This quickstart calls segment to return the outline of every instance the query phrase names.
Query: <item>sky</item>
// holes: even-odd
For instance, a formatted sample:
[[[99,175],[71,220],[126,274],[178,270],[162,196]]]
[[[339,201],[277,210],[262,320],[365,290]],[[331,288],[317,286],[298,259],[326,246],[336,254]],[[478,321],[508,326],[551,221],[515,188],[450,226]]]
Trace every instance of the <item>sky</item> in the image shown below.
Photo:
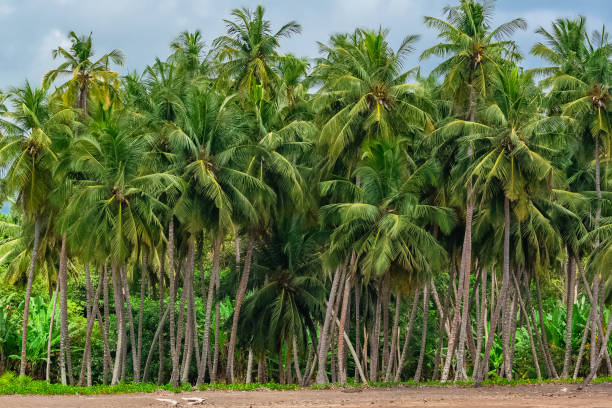
[[[180,31],[200,29],[207,44],[224,32],[223,18],[228,18],[232,8],[244,7],[253,8],[258,4],[263,4],[274,30],[292,19],[302,25],[302,34],[281,42],[281,51],[294,53],[299,56],[316,57],[318,53],[317,41],[326,42],[330,34],[351,31],[356,27],[375,28],[381,26],[390,30],[389,41],[395,49],[406,35],[417,34],[421,36],[415,54],[408,57],[406,64],[409,68],[420,63],[426,72],[436,65],[436,60],[420,62],[418,56],[423,49],[436,43],[436,32],[423,26],[423,15],[442,17],[444,5],[457,4],[455,0],[190,0],[0,0],[0,89],[23,84],[25,79],[39,85],[44,71],[59,64],[51,58],[51,50],[60,46],[68,47],[67,33],[72,30],[80,34],[93,33],[95,51],[99,55],[114,48],[122,50],[126,56],[126,64],[119,72],[140,71],[157,56],[164,58],[169,54],[168,45]],[[497,0],[495,22],[499,23],[518,17],[526,18],[528,29],[514,36],[524,55],[538,39],[534,32],[539,26],[550,27],[551,21],[558,17],[586,16],[590,31],[612,22],[612,7],[609,0]],[[542,63],[527,54],[523,65],[531,67]]]

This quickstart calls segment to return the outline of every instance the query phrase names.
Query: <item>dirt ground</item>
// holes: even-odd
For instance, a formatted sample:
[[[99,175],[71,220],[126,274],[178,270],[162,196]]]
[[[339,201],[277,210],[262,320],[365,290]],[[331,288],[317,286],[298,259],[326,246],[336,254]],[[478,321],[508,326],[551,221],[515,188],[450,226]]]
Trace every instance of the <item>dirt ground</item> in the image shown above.
[[[148,394],[129,394],[82,396],[24,396],[18,395],[0,396],[0,408],[7,408],[98,408],[117,407],[121,408],[164,407],[187,407],[189,403],[182,398],[197,397],[205,399],[202,403],[191,405],[195,407],[217,407],[246,408],[269,407],[303,408],[308,407],[342,407],[346,408],[381,407],[397,408],[402,407],[426,407],[430,408],[443,407],[469,408],[488,407],[548,407],[565,407],[612,408],[612,384],[593,385],[582,391],[576,391],[576,385],[547,384],[539,385],[508,387],[485,387],[477,389],[468,387],[402,387],[385,389],[377,388],[358,391],[352,390],[315,390],[281,391],[260,390],[254,391],[206,391],[175,394],[164,391]],[[174,400],[179,404],[173,405],[172,401],[159,401],[158,399]]]

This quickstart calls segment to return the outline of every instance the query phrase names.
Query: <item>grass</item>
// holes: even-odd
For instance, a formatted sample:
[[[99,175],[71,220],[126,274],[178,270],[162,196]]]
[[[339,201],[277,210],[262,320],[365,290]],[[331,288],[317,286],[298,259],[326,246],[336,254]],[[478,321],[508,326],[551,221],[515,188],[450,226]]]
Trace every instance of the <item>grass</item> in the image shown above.
[[[96,385],[89,387],[66,386],[59,384],[50,384],[45,381],[32,379],[28,377],[18,377],[8,371],[0,379],[0,395],[17,394],[62,395],[70,394],[77,395],[136,393],[149,393],[161,390],[173,392],[200,390],[229,390],[248,391],[260,389],[279,390],[294,390],[304,388],[297,385],[283,385],[275,383],[228,384],[216,383],[203,385],[199,387],[194,387],[188,384],[175,388],[168,384],[159,386],[152,383],[122,383],[113,386],[107,385]],[[427,381],[419,383],[412,381],[405,382],[377,382],[364,384],[356,383],[351,383],[343,385],[338,384],[314,385],[305,388],[317,390],[345,388],[396,387],[427,386],[470,386],[474,384],[472,381],[452,383],[453,382],[442,383],[438,381]],[[530,379],[520,379],[511,381],[504,379],[490,379],[483,382],[483,386],[511,386],[535,384],[550,383],[568,384],[579,383],[582,379],[575,380],[568,378],[566,379],[548,379],[544,380]],[[591,383],[612,383],[612,377],[598,377]]]

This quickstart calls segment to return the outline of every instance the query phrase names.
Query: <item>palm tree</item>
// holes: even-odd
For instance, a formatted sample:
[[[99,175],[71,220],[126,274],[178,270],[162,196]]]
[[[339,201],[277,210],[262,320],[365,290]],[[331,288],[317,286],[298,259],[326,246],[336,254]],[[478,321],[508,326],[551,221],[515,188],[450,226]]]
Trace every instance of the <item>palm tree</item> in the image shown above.
[[[352,35],[344,34],[332,37],[329,45],[320,44],[321,53],[326,54],[319,62],[313,74],[322,86],[314,102],[319,108],[323,121],[321,127],[320,144],[326,151],[325,157],[331,167],[341,156],[349,169],[354,169],[360,155],[359,150],[365,141],[379,139],[389,142],[400,136],[423,129],[430,130],[432,126],[428,113],[434,108],[420,92],[420,86],[406,83],[413,70],[403,71],[403,67],[405,56],[414,50],[414,44],[419,38],[415,35],[406,37],[395,52],[391,49],[386,39],[388,31],[380,29],[376,31],[369,31],[358,29]]]
[[[467,141],[474,145],[475,159],[469,166],[468,177],[473,178],[475,191],[480,195],[481,205],[490,204],[499,194],[503,194],[504,221],[503,274],[502,286],[491,324],[491,330],[488,337],[482,366],[486,368],[500,310],[503,306],[503,327],[509,327],[510,312],[508,311],[507,292],[510,286],[510,246],[511,222],[510,207],[512,202],[514,214],[519,222],[529,215],[529,198],[547,195],[553,181],[553,167],[546,157],[551,151],[549,134],[561,125],[557,117],[545,117],[539,109],[540,93],[533,84],[532,75],[519,73],[518,67],[502,69],[494,78],[494,90],[492,103],[482,110],[482,124],[478,125],[479,132],[466,137]],[[504,365],[506,377],[511,378],[511,370],[508,339],[504,338]],[[484,368],[480,373],[475,373],[475,379],[478,385],[484,376]]]
[[[226,27],[226,34],[215,39],[212,46],[217,50],[216,58],[221,62],[218,68],[221,78],[232,81],[234,90],[250,91],[254,85],[262,85],[267,93],[273,93],[279,78],[271,67],[278,56],[277,51],[280,45],[280,40],[301,32],[301,26],[294,21],[287,22],[276,33],[272,30],[270,21],[264,19],[265,9],[260,5],[253,11],[246,8],[232,10],[231,14],[234,20],[224,20]]]
[[[442,42],[424,51],[421,55],[421,59],[437,56],[447,58],[433,70],[433,75],[444,75],[443,92],[450,97],[454,107],[468,120],[473,121],[476,110],[476,101],[486,98],[492,75],[506,59],[515,60],[519,57],[514,42],[504,39],[510,36],[517,30],[526,28],[526,22],[520,18],[509,21],[494,28],[490,25],[494,10],[494,3],[490,1],[461,0],[458,6],[444,8],[447,20],[429,16],[424,19],[426,25],[437,30]],[[474,206],[471,181],[468,179],[465,216],[465,230],[459,276],[459,282],[463,282],[470,275],[472,255],[471,235]],[[455,347],[455,334],[460,316],[455,315],[447,354],[441,379],[446,382]],[[463,299],[464,306],[461,316],[461,328],[459,348],[458,352],[461,366],[463,360],[463,352],[462,348],[466,334],[464,328],[468,313],[467,306],[467,299]],[[468,155],[472,154],[471,147],[468,147]]]
[[[103,100],[103,96],[114,98],[118,79],[117,73],[110,70],[110,64],[113,63],[122,66],[124,59],[123,53],[119,50],[115,49],[108,53],[104,54],[99,59],[94,59],[93,41],[91,32],[88,36],[79,36],[72,30],[68,36],[71,42],[71,47],[67,50],[61,46],[53,51],[53,59],[60,57],[65,60],[57,68],[47,71],[43,78],[43,84],[50,85],[62,76],[69,78],[57,88],[57,92],[62,95],[65,103],[76,107],[82,110],[87,115],[89,111],[88,102],[92,94]]]
[[[8,196],[17,195],[17,205],[22,207],[26,222],[34,222],[33,244],[27,282],[23,324],[20,375],[25,375],[28,314],[28,309],[39,245],[42,218],[49,208],[49,197],[53,188],[52,171],[58,156],[53,150],[53,139],[62,133],[70,133],[74,119],[71,108],[66,109],[60,104],[55,105],[50,102],[46,88],[34,88],[26,81],[24,88],[14,88],[11,93],[14,111],[5,113],[0,121],[3,131],[0,152],[0,160],[6,171],[3,183],[3,195]]]

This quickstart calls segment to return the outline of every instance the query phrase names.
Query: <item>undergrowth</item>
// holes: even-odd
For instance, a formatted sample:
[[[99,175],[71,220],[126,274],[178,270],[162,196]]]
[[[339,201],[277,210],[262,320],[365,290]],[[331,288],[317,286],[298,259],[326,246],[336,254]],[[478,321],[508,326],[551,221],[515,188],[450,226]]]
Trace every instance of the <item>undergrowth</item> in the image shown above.
[[[403,387],[424,386],[470,386],[475,384],[471,381],[442,383],[438,381],[426,381],[418,383],[413,381],[401,382],[370,382],[366,384],[356,383],[351,383],[343,385],[331,383],[324,385],[313,385],[309,387],[301,387],[297,385],[284,385],[276,383],[246,383],[226,384],[221,383],[207,384],[197,387],[185,384],[175,389],[171,384],[161,385],[150,383],[121,383],[117,385],[96,385],[89,387],[70,386],[58,384],[50,384],[45,381],[32,379],[26,376],[19,377],[8,371],[0,379],[0,395],[13,394],[28,394],[51,395],[67,394],[78,395],[105,394],[136,393],[149,393],[162,390],[172,392],[200,390],[227,390],[248,391],[260,389],[281,390],[311,389],[315,390],[353,388]],[[531,379],[524,379],[510,380],[497,378],[484,381],[482,386],[511,386],[550,383],[570,384],[582,382],[581,378],[574,380],[570,378],[562,379],[547,379],[543,380]],[[612,383],[612,377],[598,377],[591,383]]]

